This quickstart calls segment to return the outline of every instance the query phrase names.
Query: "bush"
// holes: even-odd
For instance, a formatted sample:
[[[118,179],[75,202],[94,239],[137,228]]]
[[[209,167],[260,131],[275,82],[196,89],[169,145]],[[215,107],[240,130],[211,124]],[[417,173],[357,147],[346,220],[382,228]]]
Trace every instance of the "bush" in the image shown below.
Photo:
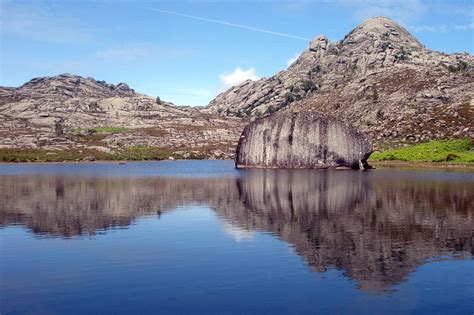
[[[285,101],[288,103],[294,102],[295,100],[295,96],[291,93],[289,92],[285,94]]]
[[[305,92],[312,91],[316,89],[316,87],[315,83],[309,80],[304,80],[301,87]]]

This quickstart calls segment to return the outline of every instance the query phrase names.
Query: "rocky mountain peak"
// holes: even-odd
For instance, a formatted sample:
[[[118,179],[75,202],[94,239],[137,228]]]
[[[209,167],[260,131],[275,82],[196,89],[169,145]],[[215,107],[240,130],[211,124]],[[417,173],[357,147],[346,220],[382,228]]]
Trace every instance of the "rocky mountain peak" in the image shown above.
[[[374,43],[376,47],[383,46],[395,49],[419,50],[423,48],[423,45],[404,28],[396,22],[386,17],[374,17],[363,22],[349,33],[342,42],[343,46],[364,43],[370,45]]]
[[[32,79],[17,89],[20,91],[30,94],[41,93],[43,94],[47,91],[51,93],[55,93],[61,96],[66,97],[101,96],[99,97],[125,96],[131,96],[135,94],[134,90],[124,83],[120,83],[116,85],[107,83],[104,81],[98,81],[90,77],[85,78],[81,76],[67,73],[48,77],[40,77]]]
[[[281,71],[271,77],[244,83],[218,95],[203,111],[227,116],[254,117],[269,115],[279,110],[316,111],[332,114],[368,133],[375,139],[374,143],[382,145],[398,145],[407,139],[411,141],[423,141],[443,138],[447,136],[468,136],[470,132],[473,99],[474,69],[474,57],[469,54],[447,54],[426,48],[404,28],[396,22],[386,17],[377,17],[366,20],[356,27],[341,40],[332,42],[322,35],[317,36],[310,42],[309,46],[287,70]],[[438,129],[446,121],[450,121],[450,128],[442,132]],[[434,122],[439,119],[439,112],[446,112],[439,124]]]

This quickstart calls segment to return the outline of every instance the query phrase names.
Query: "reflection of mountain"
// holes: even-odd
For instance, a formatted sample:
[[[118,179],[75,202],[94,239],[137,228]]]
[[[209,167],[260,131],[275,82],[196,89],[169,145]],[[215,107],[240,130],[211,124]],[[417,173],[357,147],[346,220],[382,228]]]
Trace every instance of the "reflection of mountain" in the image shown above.
[[[368,174],[353,172],[321,172],[316,176],[311,172],[300,172],[262,171],[257,174],[251,174],[238,183],[246,209],[243,213],[232,212],[232,219],[253,228],[273,231],[287,242],[294,245],[297,252],[317,271],[323,271],[332,266],[345,270],[347,276],[357,280],[364,289],[376,289],[399,282],[423,260],[449,253],[474,254],[474,195],[471,182],[445,182],[425,180],[416,177],[408,178],[385,178],[379,173]],[[249,211],[254,215],[250,218]]]
[[[2,176],[0,183],[0,225],[5,225],[19,223],[26,225],[35,233],[68,237],[83,234],[94,234],[97,230],[117,226],[127,226],[138,216],[156,214],[173,209],[179,206],[194,203],[206,203],[215,193],[217,202],[219,193],[235,190],[235,181],[227,179],[208,179],[204,180],[167,178],[111,178],[73,177],[34,175],[36,176]]]
[[[356,280],[362,288],[377,290],[400,282],[425,259],[447,254],[469,256],[474,254],[474,194],[471,180],[438,180],[422,174],[392,172],[388,178],[384,172],[348,172],[251,170],[239,178],[190,179],[186,178],[100,178],[45,176],[2,176],[0,183],[0,226],[19,223],[42,235],[57,235],[67,237],[80,234],[94,234],[97,230],[117,226],[127,226],[138,216],[164,212],[189,204],[207,204],[222,218],[243,232],[258,230],[270,231],[294,247],[296,251],[317,272],[333,267],[343,270],[346,275]]]

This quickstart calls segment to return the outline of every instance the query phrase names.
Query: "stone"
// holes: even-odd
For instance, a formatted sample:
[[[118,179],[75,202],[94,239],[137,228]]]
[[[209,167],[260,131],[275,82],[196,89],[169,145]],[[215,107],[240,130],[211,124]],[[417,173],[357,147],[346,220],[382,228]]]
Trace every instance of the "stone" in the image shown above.
[[[345,166],[357,169],[361,166],[367,168],[367,160],[372,152],[372,147],[367,138],[353,127],[335,118],[325,114],[314,112],[280,112],[264,118],[259,119],[249,125],[244,129],[237,148],[235,164],[236,168],[284,168],[289,169],[308,168],[333,168]]]

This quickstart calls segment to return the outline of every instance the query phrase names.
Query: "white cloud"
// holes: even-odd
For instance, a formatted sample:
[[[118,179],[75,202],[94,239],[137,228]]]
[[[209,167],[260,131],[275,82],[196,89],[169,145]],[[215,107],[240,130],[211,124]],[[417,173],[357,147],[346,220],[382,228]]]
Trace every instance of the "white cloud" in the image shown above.
[[[157,94],[163,100],[172,102],[176,105],[201,106],[207,105],[216,95],[217,91],[203,87],[182,87],[164,88],[156,93],[156,90],[151,86],[148,94],[153,95]]]
[[[472,23],[464,24],[455,24],[447,25],[443,24],[439,25],[428,25],[416,26],[412,26],[409,28],[415,32],[421,33],[426,32],[439,32],[444,33],[454,31],[466,31],[474,29],[474,22],[470,22]]]
[[[220,75],[220,79],[223,84],[226,88],[237,85],[247,80],[257,80],[259,79],[254,68],[250,68],[244,71],[241,67],[237,67],[233,72],[226,74],[224,74]]]
[[[294,56],[287,61],[287,67],[291,66],[298,58],[299,56],[299,54],[295,54]]]

